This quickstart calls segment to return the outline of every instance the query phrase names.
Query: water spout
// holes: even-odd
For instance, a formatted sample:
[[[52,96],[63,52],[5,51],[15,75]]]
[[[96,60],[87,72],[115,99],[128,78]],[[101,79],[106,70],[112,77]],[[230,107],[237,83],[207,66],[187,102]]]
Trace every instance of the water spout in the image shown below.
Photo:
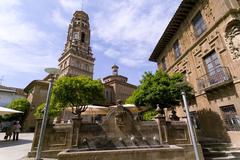
[[[87,141],[87,139],[85,138],[81,141],[84,143],[88,142]]]
[[[133,141],[135,140],[135,137],[133,136],[131,136],[130,140]]]
[[[118,139],[119,141],[123,141],[122,137],[119,137]]]
[[[146,141],[146,137],[142,137],[142,140],[145,141]]]
[[[157,137],[155,136],[153,136],[153,140],[156,141],[157,141]]]

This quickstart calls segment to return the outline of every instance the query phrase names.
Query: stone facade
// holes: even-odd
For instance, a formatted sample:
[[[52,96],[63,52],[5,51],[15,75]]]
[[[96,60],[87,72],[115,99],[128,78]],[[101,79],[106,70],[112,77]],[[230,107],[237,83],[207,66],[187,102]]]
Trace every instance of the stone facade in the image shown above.
[[[35,112],[37,107],[41,104],[45,102],[46,100],[48,88],[48,82],[43,80],[34,80],[25,87],[24,91],[27,93],[28,93],[27,99],[29,102],[31,106],[28,114],[26,119],[24,123],[24,130],[27,131],[33,131],[35,126],[35,121],[34,112]]]
[[[76,11],[73,16],[73,17],[69,26],[67,40],[64,51],[59,60],[60,76],[66,75],[71,76],[81,75],[85,75],[90,77],[93,78],[94,59],[93,56],[90,45],[90,31],[89,18],[87,14],[85,12],[81,11]]]
[[[103,78],[103,82],[105,87],[105,96],[107,105],[111,105],[116,104],[116,100],[120,99],[124,101],[130,96],[132,95],[133,91],[137,89],[138,88],[134,85],[127,83],[128,78],[118,74],[118,69],[120,68],[116,65],[113,65],[112,68],[112,75]]]
[[[157,62],[159,69],[165,69],[168,73],[179,72],[185,74],[186,79],[194,89],[195,93],[195,100],[191,101],[190,111],[194,112],[203,109],[209,109],[219,115],[224,122],[224,125],[228,131],[240,131],[240,100],[239,96],[240,92],[240,72],[238,68],[240,64],[240,8],[239,1],[235,0],[201,0],[191,1],[183,0],[171,21],[168,25],[164,33],[159,41],[150,57],[150,61]],[[181,117],[185,117],[185,114],[180,106],[177,113]]]

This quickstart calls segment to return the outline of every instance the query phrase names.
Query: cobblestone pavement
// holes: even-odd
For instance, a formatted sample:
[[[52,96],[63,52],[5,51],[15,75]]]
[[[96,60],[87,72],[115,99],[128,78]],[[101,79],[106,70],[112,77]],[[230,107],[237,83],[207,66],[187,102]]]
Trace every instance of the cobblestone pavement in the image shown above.
[[[5,133],[0,133],[0,160],[21,160],[25,158],[23,157],[26,157],[28,152],[30,151],[32,143],[33,137],[33,133],[20,133],[19,136],[19,140],[17,141],[11,141],[13,140],[7,141],[3,140],[4,138]]]

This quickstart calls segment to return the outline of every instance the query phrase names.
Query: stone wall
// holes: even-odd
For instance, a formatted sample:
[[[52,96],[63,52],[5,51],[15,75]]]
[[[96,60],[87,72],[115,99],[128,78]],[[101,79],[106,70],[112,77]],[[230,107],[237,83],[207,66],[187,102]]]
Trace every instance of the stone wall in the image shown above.
[[[50,158],[55,157],[56,159],[57,154],[62,150],[71,148],[72,140],[72,132],[73,128],[72,124],[54,124],[56,125],[48,124],[53,122],[48,122],[46,130],[44,140],[42,148],[42,157],[46,157]],[[29,157],[35,157],[36,152],[38,143],[42,120],[41,119],[37,119],[34,136],[34,137],[32,145],[31,150],[28,154]]]
[[[125,147],[119,144],[120,143],[119,138],[121,137],[125,144],[129,147],[138,148],[138,144],[141,149],[141,145],[146,145],[146,143],[142,141],[143,136],[148,145],[154,146],[159,144],[159,136],[157,127],[157,123],[154,121],[143,121],[138,124],[136,133],[129,134],[128,131],[126,135],[120,131],[115,132],[113,126],[108,126],[102,127],[96,124],[81,124],[80,130],[78,130],[79,126],[75,126],[75,128],[73,124],[63,124],[47,125],[42,154],[43,157],[55,157],[56,159],[57,154],[65,149],[78,148],[82,146],[83,150],[86,146],[85,144],[88,140],[88,147],[96,148],[95,144],[99,143],[103,148],[104,144],[106,148],[109,144],[105,144],[108,140],[104,139],[107,137],[110,138],[115,147],[112,147],[112,149],[116,148],[120,148]],[[183,146],[187,147],[191,143],[190,142],[186,124],[183,122],[172,121],[167,123],[168,142],[166,142],[166,136],[164,135],[164,139],[165,143],[179,145],[184,148]],[[36,126],[31,152],[27,155],[30,157],[35,157],[36,149],[38,142],[41,123],[41,120],[37,120]],[[133,135],[135,139],[135,143],[131,142],[131,138]],[[160,151],[158,152],[164,155],[165,152]],[[141,155],[146,153],[142,153],[138,155]],[[175,152],[173,150],[173,155]],[[162,130],[163,133],[163,127]],[[135,152],[138,153],[138,151]]]

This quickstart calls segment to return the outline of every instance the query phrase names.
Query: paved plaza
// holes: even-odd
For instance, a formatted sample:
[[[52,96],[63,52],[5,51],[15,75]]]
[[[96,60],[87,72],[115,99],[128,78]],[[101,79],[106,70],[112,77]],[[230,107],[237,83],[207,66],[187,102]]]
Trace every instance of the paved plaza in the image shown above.
[[[0,133],[0,160],[21,160],[26,158],[28,152],[30,151],[32,143],[34,133],[20,133],[19,138],[21,138],[17,141],[7,141],[3,140],[5,133]]]

